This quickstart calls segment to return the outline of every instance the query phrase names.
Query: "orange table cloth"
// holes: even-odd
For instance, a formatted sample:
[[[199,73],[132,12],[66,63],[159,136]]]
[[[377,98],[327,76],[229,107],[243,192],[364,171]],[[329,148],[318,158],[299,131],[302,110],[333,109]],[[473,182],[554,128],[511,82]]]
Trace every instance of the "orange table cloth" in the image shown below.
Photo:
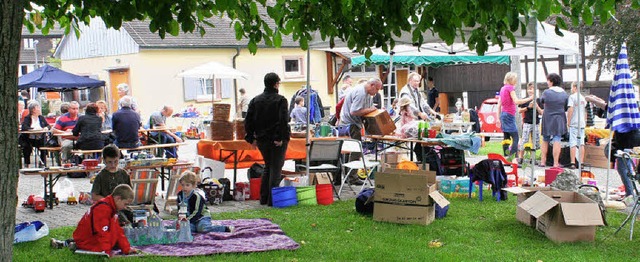
[[[250,144],[243,140],[217,140],[201,139],[197,145],[197,150],[198,154],[206,158],[212,159],[225,162],[225,168],[230,169],[234,169],[234,162],[233,151],[237,151],[237,157],[238,161],[237,168],[248,168],[255,163],[264,163],[261,153],[256,149],[254,150]],[[306,157],[305,138],[291,138],[288,145],[287,151],[284,158],[288,160],[297,159],[305,159]]]

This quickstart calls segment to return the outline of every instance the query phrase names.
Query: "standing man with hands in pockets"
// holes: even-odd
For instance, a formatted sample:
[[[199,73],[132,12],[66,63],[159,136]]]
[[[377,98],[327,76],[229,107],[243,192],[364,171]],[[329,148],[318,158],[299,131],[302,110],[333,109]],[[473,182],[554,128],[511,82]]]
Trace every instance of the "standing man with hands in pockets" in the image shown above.
[[[258,148],[262,155],[265,163],[265,172],[262,177],[262,181],[260,195],[260,204],[272,206],[272,198],[271,189],[278,186],[281,180],[281,171],[284,164],[285,155],[290,137],[290,133],[288,107],[288,102],[286,98],[278,93],[280,82],[280,77],[275,73],[267,73],[264,78],[264,83],[265,87],[263,93],[257,96],[250,101],[245,122],[245,140],[249,143]]]

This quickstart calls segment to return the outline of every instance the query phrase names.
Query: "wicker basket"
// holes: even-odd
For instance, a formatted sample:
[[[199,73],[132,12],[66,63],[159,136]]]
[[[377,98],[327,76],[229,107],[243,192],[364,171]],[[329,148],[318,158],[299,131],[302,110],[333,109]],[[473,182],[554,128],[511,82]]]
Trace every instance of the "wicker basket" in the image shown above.
[[[245,132],[244,119],[240,118],[236,119],[235,119],[233,123],[235,132],[235,139],[238,140],[244,140],[245,134]]]
[[[234,138],[233,123],[228,121],[218,121],[214,120],[211,124],[211,140],[233,140]]]
[[[214,103],[213,106],[213,120],[216,121],[227,121],[229,120],[231,105],[229,104],[218,103]]]

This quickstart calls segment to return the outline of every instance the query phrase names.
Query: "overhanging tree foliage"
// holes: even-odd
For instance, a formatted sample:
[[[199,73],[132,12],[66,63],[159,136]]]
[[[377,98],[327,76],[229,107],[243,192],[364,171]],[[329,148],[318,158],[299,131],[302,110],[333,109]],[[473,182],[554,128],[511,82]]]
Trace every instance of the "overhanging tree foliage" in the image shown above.
[[[617,5],[615,19],[611,19],[606,22],[594,22],[593,26],[589,27],[584,27],[585,34],[589,36],[591,41],[595,44],[592,55],[596,58],[592,60],[590,65],[596,64],[600,70],[606,70],[611,72],[615,71],[616,62],[622,42],[627,42],[629,63],[631,70],[636,71],[640,68],[640,34],[638,34],[638,28],[640,28],[640,14],[639,10],[630,8],[630,2],[626,1]]]
[[[320,32],[323,40],[333,43],[344,41],[351,49],[370,54],[370,47],[380,47],[387,51],[395,45],[393,38],[405,30],[412,33],[414,43],[421,44],[425,33],[432,33],[448,43],[453,43],[456,38],[460,38],[480,54],[484,53],[490,45],[514,44],[513,32],[527,25],[518,18],[524,16],[541,21],[553,14],[561,14],[570,18],[575,25],[582,20],[589,26],[595,18],[606,23],[618,0],[399,0],[309,0],[305,1],[285,0],[242,0],[139,0],[135,1],[91,0],[32,0],[8,0],[0,2],[0,46],[3,50],[0,60],[0,120],[0,142],[2,146],[0,153],[0,206],[5,212],[0,215],[2,226],[2,238],[0,250],[0,261],[11,261],[13,229],[15,218],[17,176],[19,161],[17,150],[16,93],[20,34],[23,24],[31,30],[39,29],[45,34],[57,23],[68,31],[77,29],[77,23],[88,23],[92,17],[100,17],[108,27],[119,28],[123,21],[146,19],[150,21],[150,30],[162,36],[167,34],[176,35],[181,32],[193,32],[206,33],[203,26],[207,24],[206,18],[223,15],[229,17],[239,39],[243,37],[249,40],[248,48],[255,53],[258,43],[279,46],[283,35],[292,35],[303,49],[307,48],[313,32]],[[473,32],[462,36],[462,28],[473,28]],[[264,8],[268,1],[267,17],[258,8]],[[566,28],[565,21],[558,21],[558,27]],[[632,5],[637,8],[640,0],[633,0]]]

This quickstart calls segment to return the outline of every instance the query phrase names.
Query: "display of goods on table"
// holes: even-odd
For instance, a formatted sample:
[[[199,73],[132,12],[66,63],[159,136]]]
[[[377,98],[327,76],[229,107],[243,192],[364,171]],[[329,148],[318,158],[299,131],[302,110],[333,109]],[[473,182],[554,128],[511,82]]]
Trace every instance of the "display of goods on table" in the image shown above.
[[[143,159],[131,159],[127,160],[126,165],[127,166],[150,166],[163,164],[167,163],[167,159],[163,158],[147,158]]]
[[[610,135],[610,131],[609,129],[591,128],[585,128],[585,134],[587,138],[587,144],[597,144],[598,140],[601,139],[608,139]]]
[[[214,120],[211,124],[211,140],[233,140],[234,138],[234,125],[232,122],[228,121],[224,121]]]

